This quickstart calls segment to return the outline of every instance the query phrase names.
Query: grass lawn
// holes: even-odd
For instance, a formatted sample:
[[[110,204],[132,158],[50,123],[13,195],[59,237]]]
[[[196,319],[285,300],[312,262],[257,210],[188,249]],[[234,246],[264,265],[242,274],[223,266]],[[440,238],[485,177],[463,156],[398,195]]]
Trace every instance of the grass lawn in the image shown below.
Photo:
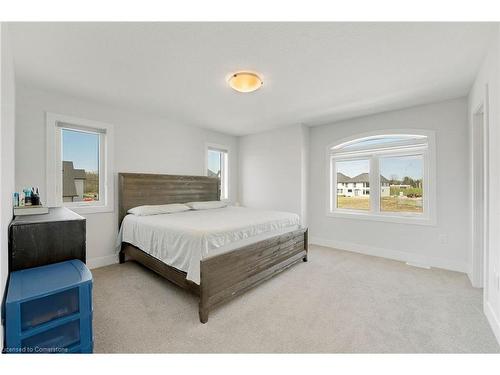
[[[402,199],[398,197],[383,197],[381,201],[381,211],[392,212],[414,212],[419,213],[423,212],[423,208],[417,205],[418,199]],[[369,197],[351,197],[337,196],[337,207],[346,209],[369,210],[370,208],[370,204]]]
[[[337,196],[337,207],[340,208],[346,209],[369,210],[370,208],[370,201],[368,196],[360,197],[353,197]]]
[[[422,202],[422,199],[414,198],[410,198],[402,199],[398,197],[394,197],[390,196],[391,197],[382,197],[381,202],[381,211],[400,212],[408,212],[423,213],[423,207],[418,205],[417,206],[418,201]]]

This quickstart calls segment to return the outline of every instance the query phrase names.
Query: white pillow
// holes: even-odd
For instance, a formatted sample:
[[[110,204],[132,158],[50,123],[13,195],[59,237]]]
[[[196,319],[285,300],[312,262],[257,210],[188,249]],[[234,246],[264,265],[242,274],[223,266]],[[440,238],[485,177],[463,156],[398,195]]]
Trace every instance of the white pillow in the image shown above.
[[[200,202],[190,202],[185,204],[194,210],[200,210],[211,209],[222,208],[228,206],[228,203],[223,201],[204,201]]]
[[[162,214],[167,214],[181,212],[190,210],[191,208],[184,204],[166,204],[164,205],[145,205],[132,208],[128,210],[128,213],[139,216],[146,216]]]

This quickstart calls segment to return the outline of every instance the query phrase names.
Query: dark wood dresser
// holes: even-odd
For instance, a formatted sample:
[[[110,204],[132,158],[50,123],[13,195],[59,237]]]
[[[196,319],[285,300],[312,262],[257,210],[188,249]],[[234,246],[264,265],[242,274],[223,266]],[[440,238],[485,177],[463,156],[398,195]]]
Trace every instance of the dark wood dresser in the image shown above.
[[[78,259],[85,263],[86,259],[86,223],[85,218],[66,208],[49,208],[49,213],[37,215],[16,216],[9,226],[9,272],[40,266],[73,259]]]

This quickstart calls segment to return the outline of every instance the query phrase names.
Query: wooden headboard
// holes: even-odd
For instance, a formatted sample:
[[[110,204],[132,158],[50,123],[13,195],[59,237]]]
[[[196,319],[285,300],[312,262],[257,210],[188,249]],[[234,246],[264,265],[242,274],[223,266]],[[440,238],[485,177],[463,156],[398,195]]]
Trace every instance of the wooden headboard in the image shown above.
[[[145,205],[151,205],[177,203],[184,203],[192,201],[211,201],[220,200],[220,180],[215,177],[154,174],[132,173],[118,173],[119,185],[119,211],[118,224],[120,225],[128,210],[134,207]]]

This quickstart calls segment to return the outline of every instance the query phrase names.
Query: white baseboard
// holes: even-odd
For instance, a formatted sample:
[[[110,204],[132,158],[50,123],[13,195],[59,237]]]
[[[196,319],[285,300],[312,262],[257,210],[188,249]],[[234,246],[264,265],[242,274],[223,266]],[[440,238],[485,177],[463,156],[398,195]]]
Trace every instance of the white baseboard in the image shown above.
[[[114,254],[106,256],[91,258],[86,261],[88,268],[93,269],[110,265],[118,263],[118,254]]]
[[[484,314],[485,314],[494,334],[499,344],[500,344],[500,322],[488,301],[486,301],[485,300],[483,310],[484,308]]]
[[[395,250],[370,246],[347,242],[327,239],[311,236],[309,239],[310,244],[314,244],[358,253],[392,259],[404,262],[413,263],[431,267],[439,268],[466,273],[470,269],[465,262],[459,262],[441,258],[427,256],[399,250]]]

